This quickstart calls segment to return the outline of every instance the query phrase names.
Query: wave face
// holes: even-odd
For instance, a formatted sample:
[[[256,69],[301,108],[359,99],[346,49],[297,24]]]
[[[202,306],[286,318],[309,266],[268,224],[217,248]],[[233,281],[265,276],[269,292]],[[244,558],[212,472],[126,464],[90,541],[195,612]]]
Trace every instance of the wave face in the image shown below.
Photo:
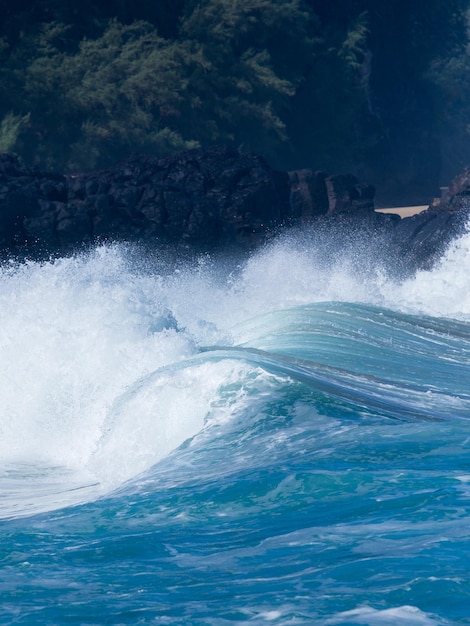
[[[0,502],[1,534],[0,622],[7,624],[371,624],[467,624],[470,593],[468,580],[470,477],[470,234],[456,240],[436,268],[405,279],[394,279],[365,245],[339,251],[334,241],[319,248],[306,232],[278,240],[245,261],[204,257],[187,264],[117,245],[106,246],[48,263],[4,264],[0,270]]]

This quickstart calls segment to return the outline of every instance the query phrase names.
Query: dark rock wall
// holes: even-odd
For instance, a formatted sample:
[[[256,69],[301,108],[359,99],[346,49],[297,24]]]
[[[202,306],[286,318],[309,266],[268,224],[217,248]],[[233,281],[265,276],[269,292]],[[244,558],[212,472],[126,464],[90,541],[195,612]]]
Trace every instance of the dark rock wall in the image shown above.
[[[108,170],[73,176],[54,175],[23,167],[10,155],[0,156],[0,247],[6,251],[42,249],[54,251],[67,250],[79,244],[100,240],[156,241],[208,248],[229,244],[252,246],[264,240],[280,225],[308,220],[320,215],[350,210],[363,200],[364,190],[351,175],[328,178],[326,174],[304,170],[289,173],[272,170],[261,156],[241,153],[226,147],[217,148],[189,151],[161,159],[139,155],[133,156]],[[373,193],[367,200],[369,208],[373,208]]]
[[[66,253],[82,245],[100,241],[126,240],[152,244],[161,243],[204,251],[227,246],[249,249],[264,242],[283,227],[310,223],[320,228],[337,226],[344,231],[355,229],[382,237],[396,259],[404,259],[415,267],[429,267],[453,237],[463,230],[470,205],[470,170],[464,173],[450,185],[448,198],[443,202],[414,217],[401,220],[395,216],[385,216],[374,212],[374,187],[361,184],[351,175],[332,175],[305,169],[287,173],[273,170],[261,156],[241,153],[223,146],[204,150],[187,151],[165,159],[136,155],[107,170],[70,176],[42,172],[23,166],[12,155],[0,155],[0,248],[3,256],[31,257]]]

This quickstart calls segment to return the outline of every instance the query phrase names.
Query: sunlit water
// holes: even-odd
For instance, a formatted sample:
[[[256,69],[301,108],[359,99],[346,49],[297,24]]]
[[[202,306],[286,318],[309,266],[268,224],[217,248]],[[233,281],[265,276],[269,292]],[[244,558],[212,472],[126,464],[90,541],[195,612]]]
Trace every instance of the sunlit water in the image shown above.
[[[0,620],[1,624],[300,624],[433,625],[470,623],[470,234],[457,240],[434,269],[400,281],[383,268],[379,258],[350,251],[325,259],[306,234],[278,240],[244,262],[204,257],[193,263],[177,263],[116,245],[48,263],[4,264],[0,271]]]

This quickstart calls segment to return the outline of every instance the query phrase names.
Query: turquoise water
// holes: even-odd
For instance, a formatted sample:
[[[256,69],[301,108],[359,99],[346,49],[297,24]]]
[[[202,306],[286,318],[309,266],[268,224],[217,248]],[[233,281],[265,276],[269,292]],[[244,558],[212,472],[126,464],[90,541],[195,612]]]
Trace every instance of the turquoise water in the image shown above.
[[[470,271],[470,235],[458,240],[434,269],[399,281],[384,270],[379,260],[348,252],[327,263],[305,237],[281,240],[241,263],[202,258],[191,264],[143,260],[139,253],[120,246],[102,247],[80,256],[47,263],[5,264],[0,271],[0,624],[298,624],[433,625],[470,623]]]

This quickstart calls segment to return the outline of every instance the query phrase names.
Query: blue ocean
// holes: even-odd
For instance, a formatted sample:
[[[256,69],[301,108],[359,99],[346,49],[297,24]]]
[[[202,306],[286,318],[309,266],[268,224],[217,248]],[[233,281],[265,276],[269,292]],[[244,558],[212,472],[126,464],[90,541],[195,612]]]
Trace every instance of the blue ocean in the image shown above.
[[[103,245],[76,255],[44,262],[2,262],[0,274],[0,623],[33,626],[155,624],[224,626],[228,624],[415,625],[424,626],[470,624],[470,234],[457,239],[431,270],[396,275],[377,251],[332,244],[319,249],[305,232],[282,236],[244,259],[204,256],[184,261],[118,244]]]

